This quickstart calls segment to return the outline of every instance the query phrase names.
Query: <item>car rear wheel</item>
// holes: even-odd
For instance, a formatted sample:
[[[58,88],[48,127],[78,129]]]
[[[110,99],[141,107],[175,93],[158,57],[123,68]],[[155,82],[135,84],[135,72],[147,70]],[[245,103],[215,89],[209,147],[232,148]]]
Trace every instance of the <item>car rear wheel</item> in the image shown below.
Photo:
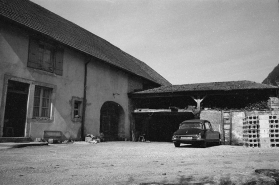
[[[222,144],[220,140],[215,144],[218,146]]]
[[[217,143],[216,141],[216,145],[221,145],[222,144],[220,135],[219,134],[219,139]]]
[[[206,148],[207,146],[207,142],[205,140],[201,145],[202,148]]]
[[[176,142],[174,144],[175,147],[180,147],[180,143]]]

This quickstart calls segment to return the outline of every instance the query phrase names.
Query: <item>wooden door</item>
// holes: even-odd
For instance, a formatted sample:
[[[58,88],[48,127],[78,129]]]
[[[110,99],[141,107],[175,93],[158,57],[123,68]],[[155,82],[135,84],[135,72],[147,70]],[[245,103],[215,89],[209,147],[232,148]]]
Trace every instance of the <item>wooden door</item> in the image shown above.
[[[117,105],[113,103],[108,103],[103,106],[101,110],[101,117],[100,132],[104,134],[104,139],[107,141],[114,141],[118,139],[118,130],[119,116],[119,111]]]

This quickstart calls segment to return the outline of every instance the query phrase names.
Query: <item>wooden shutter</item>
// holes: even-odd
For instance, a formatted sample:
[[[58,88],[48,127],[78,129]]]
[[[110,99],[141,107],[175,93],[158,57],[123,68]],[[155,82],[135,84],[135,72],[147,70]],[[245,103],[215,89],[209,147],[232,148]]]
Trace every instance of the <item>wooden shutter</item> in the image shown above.
[[[42,64],[42,68],[44,71],[53,72],[55,58],[54,60],[54,49],[45,45],[44,46],[43,53],[41,62]]]
[[[64,52],[63,49],[58,49],[56,50],[55,59],[55,71],[54,69],[55,74],[60,75],[62,76],[63,74],[63,56]]]
[[[38,42],[37,42],[34,40],[30,38],[29,41],[29,53],[27,66],[30,67],[38,69],[42,68],[41,67],[40,61],[39,46]]]

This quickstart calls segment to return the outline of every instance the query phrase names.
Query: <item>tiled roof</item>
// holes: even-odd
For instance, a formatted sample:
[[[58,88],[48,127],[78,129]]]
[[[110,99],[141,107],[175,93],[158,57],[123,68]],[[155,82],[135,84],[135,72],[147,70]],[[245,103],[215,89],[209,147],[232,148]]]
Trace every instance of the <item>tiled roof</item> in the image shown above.
[[[191,84],[179,85],[173,85],[163,86],[156,88],[138,92],[132,93],[135,94],[145,94],[164,93],[185,92],[206,91],[225,91],[238,90],[267,89],[278,89],[278,87],[270,85],[263,84],[249,81],[229,81],[227,82],[222,82],[202,83]]]
[[[131,56],[105,40],[97,36],[73,23],[61,17],[38,5],[28,0],[0,0],[0,18],[4,17],[21,25],[43,34],[61,43],[76,49],[87,54],[88,54],[117,67],[154,82],[161,85],[170,85],[170,83],[150,67],[141,61]]]

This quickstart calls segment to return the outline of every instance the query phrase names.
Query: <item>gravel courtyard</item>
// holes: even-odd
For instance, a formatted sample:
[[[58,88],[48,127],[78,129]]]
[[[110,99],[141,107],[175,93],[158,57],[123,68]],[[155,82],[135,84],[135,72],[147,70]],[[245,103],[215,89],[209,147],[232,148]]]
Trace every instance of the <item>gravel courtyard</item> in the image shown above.
[[[105,142],[96,144],[60,144],[45,146],[38,146],[21,148],[5,149],[0,149],[0,184],[193,184],[197,183],[206,184],[229,184],[232,182],[236,184],[240,184],[256,182],[259,183],[270,179],[267,177],[255,173],[255,169],[279,169],[279,148],[273,148],[264,149],[260,148],[247,148],[240,146],[230,146],[224,145],[205,148],[197,148],[187,145],[177,148],[171,143],[163,142],[153,142],[149,143],[139,142]]]

